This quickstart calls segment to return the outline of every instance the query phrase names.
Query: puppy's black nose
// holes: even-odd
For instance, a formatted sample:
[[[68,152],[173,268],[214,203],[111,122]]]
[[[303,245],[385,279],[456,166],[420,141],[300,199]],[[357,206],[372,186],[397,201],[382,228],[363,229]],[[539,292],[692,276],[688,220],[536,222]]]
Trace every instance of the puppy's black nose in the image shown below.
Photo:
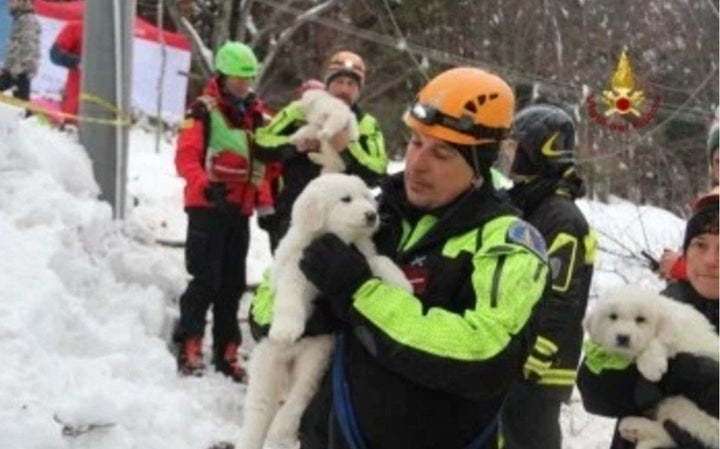
[[[630,339],[629,335],[625,334],[620,334],[616,335],[616,342],[617,346],[622,347],[628,347],[630,343]]]
[[[372,211],[367,211],[369,212],[365,212],[365,220],[367,224],[367,225],[371,226],[375,224],[377,220],[378,216],[376,212]]]

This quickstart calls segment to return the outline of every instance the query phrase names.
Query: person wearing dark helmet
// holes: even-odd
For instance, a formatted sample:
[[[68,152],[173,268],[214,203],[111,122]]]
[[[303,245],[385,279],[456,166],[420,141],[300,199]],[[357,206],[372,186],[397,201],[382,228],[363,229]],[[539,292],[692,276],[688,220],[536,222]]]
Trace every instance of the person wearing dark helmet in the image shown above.
[[[514,92],[502,78],[477,68],[462,67],[446,70],[427,82],[403,117],[410,131],[404,172],[390,176],[382,185],[379,200],[382,223],[374,238],[379,251],[394,260],[404,271],[414,287],[410,294],[373,277],[366,261],[356,251],[331,234],[322,236],[306,248],[300,263],[301,270],[320,292],[317,309],[328,313],[339,333],[332,367],[303,417],[301,429],[302,449],[386,448],[401,449],[488,449],[497,447],[496,425],[503,399],[512,382],[521,376],[521,365],[527,354],[528,322],[549,278],[544,242],[538,231],[517,216],[517,210],[492,186],[490,169],[510,128],[514,107]],[[272,319],[272,291],[261,286],[251,306],[251,322],[259,337]]]
[[[251,158],[251,148],[254,144],[253,131],[264,124],[266,109],[250,88],[258,69],[258,62],[252,49],[244,44],[230,41],[222,45],[215,55],[216,75],[209,81],[202,95],[191,104],[178,136],[175,164],[178,172],[185,181],[184,197],[188,226],[185,254],[187,270],[192,277],[180,300],[180,319],[174,333],[174,340],[179,346],[177,363],[179,372],[184,375],[200,375],[204,371],[203,342],[207,312],[211,304],[213,309],[212,334],[213,362],[217,370],[237,381],[243,380],[244,372],[238,361],[238,349],[242,341],[237,318],[239,299],[246,287],[245,261],[249,247],[249,218],[253,212],[259,187],[266,181],[267,166]]]
[[[320,173],[320,167],[308,159],[307,152],[319,150],[319,141],[310,139],[295,146],[290,143],[289,138],[298,129],[306,123],[304,115],[296,102],[292,102],[276,114],[268,125],[258,130],[257,137],[257,157],[263,160],[282,162],[282,175],[275,184],[276,201],[274,214],[264,216],[259,225],[268,232],[272,251],[288,229],[291,209],[297,197],[307,184]],[[334,136],[331,142],[339,152],[346,166],[345,173],[358,175],[369,185],[374,186],[385,176],[388,162],[383,135],[376,118],[359,107],[358,103],[367,75],[367,66],[360,56],[350,51],[340,51],[332,55],[325,66],[323,78],[325,90],[342,100],[350,107],[358,122],[359,140],[348,142],[343,136]],[[317,88],[317,83],[308,87]]]
[[[709,415],[717,419],[720,408],[719,392],[720,370],[717,360],[688,353],[680,353],[669,359],[667,370],[658,382],[650,382],[640,374],[634,361],[611,353],[599,345],[589,342],[585,346],[585,357],[580,366],[577,385],[582,397],[584,408],[591,413],[620,419],[626,416],[640,416],[651,410],[664,398],[677,395],[685,396]],[[687,266],[687,279],[671,282],[661,293],[666,296],[691,306],[703,314],[718,332],[720,286],[718,278],[720,246],[718,238],[718,204],[720,189],[716,188],[697,199],[692,208],[692,215],[687,223],[683,241],[683,253]],[[679,448],[686,449],[712,449],[682,429],[675,423],[669,420],[662,423]],[[635,442],[623,439],[616,429],[609,449],[635,449]]]
[[[577,174],[574,153],[575,128],[572,118],[559,107],[547,104],[537,104],[524,109],[515,116],[513,131],[517,144],[509,174],[515,185],[508,191],[512,200],[523,212],[523,218],[536,227],[548,243],[548,256],[552,280],[542,299],[535,320],[536,339],[523,368],[524,378],[515,384],[506,398],[501,419],[501,427],[506,449],[561,449],[561,435],[559,419],[561,403],[568,400],[572,392],[583,339],[582,320],[587,305],[596,247],[596,238],[585,217],[574,201],[584,194],[583,180]]]

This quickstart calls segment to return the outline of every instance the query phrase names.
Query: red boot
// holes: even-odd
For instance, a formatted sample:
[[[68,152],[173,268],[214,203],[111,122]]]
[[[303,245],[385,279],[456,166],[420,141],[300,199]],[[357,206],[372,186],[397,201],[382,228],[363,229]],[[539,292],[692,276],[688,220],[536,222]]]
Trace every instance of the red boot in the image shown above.
[[[241,383],[246,381],[246,373],[239,362],[238,353],[239,345],[233,341],[225,344],[223,348],[215,354],[215,364],[217,371],[222,373],[231,378],[235,382]]]
[[[202,351],[202,336],[193,336],[187,338],[181,345],[177,360],[178,366],[178,371],[183,375],[201,376],[205,369]]]

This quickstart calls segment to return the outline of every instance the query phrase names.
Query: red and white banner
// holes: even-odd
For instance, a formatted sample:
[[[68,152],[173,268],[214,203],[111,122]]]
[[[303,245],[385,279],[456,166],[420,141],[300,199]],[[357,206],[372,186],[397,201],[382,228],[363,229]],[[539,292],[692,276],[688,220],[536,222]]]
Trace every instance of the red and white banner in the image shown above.
[[[188,80],[186,75],[190,70],[191,47],[186,38],[180,34],[164,31],[140,18],[136,18],[134,26],[132,84],[131,104],[133,109],[151,116],[157,116],[158,85],[161,74],[162,54],[161,33],[165,43],[165,66],[162,93],[161,115],[164,120],[173,123],[182,119],[185,108],[185,102]],[[50,49],[57,35],[66,22],[72,20],[83,20],[84,1],[54,2],[35,0],[34,4],[42,30],[40,64],[38,73],[32,83],[33,95],[60,100],[64,88],[67,70],[50,62]]]

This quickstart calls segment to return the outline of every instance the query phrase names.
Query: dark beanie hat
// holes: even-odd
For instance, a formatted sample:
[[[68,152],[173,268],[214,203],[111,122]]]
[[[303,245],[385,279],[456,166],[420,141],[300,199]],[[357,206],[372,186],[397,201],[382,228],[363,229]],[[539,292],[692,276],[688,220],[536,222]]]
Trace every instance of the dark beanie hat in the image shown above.
[[[689,220],[687,224],[683,246],[683,251],[686,252],[693,238],[706,233],[718,235],[718,212],[719,208],[717,200],[716,198],[715,200],[708,202],[695,211],[695,212]]]
[[[475,174],[483,177],[484,178],[488,177],[489,169],[498,157],[499,142],[492,142],[475,145],[460,145],[456,144],[452,146],[454,147],[473,170]]]

